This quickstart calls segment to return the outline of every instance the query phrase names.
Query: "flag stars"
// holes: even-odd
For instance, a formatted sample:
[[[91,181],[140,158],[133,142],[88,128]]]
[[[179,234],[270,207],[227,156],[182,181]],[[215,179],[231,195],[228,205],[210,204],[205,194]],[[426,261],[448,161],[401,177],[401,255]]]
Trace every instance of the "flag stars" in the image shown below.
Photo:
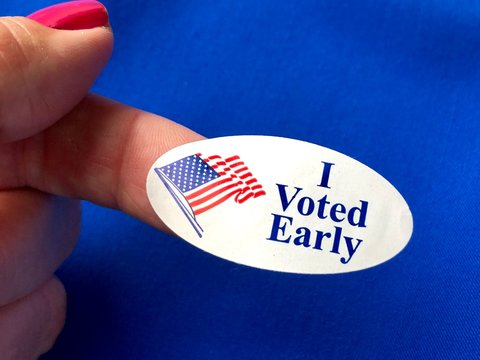
[[[192,205],[192,216],[194,217],[208,210],[213,206],[215,206],[236,194],[234,202],[241,203],[251,198],[256,198],[266,194],[251,173],[244,173],[249,170],[246,166],[235,172],[242,174],[243,180],[238,177],[227,164],[240,158],[237,156],[233,156],[223,161],[221,157],[217,155],[213,155],[207,158],[202,159],[199,154],[189,156],[185,157],[155,170],[171,194],[177,196],[185,196],[185,200]],[[205,206],[210,200],[216,200],[212,205]],[[225,187],[225,181],[230,181],[229,185]],[[245,183],[256,184],[250,187]],[[231,190],[232,186],[236,187],[234,191]],[[225,196],[225,191],[230,192]],[[207,196],[204,194],[211,194]]]
[[[217,172],[207,163],[197,155],[192,155],[179,160],[175,162],[162,167],[161,170],[178,188],[181,192],[187,192],[205,184],[219,176]]]

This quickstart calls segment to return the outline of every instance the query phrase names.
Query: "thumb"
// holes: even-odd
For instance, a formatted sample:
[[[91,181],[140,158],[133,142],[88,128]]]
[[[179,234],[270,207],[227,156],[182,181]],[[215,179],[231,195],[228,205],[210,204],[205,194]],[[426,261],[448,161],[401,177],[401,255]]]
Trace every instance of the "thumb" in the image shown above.
[[[113,45],[113,37],[108,24],[108,17],[105,8],[98,1],[84,0],[67,3],[44,9],[31,15],[30,19],[21,17],[0,17],[0,142],[7,142],[26,138],[48,127],[67,113],[82,100],[109,59]],[[55,27],[69,30],[58,30],[50,27]]]

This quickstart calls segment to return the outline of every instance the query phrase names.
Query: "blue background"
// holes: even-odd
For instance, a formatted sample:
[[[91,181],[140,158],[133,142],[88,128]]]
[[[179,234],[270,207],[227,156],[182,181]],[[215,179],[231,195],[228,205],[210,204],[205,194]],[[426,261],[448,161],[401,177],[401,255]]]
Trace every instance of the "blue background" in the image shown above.
[[[116,37],[114,56],[93,91],[175,120],[209,137],[238,134],[262,134],[292,137],[327,146],[358,159],[383,175],[399,189],[411,207],[416,227],[410,243],[395,259],[374,268],[354,273],[329,276],[304,276],[256,270],[219,259],[116,211],[86,204],[83,230],[78,247],[58,273],[69,291],[68,322],[54,349],[43,359],[480,359],[479,247],[480,219],[480,1],[401,0],[283,1],[278,0],[206,1],[179,0],[149,1],[106,0]],[[46,0],[22,2],[11,0],[0,2],[2,14],[24,14],[53,3]]]

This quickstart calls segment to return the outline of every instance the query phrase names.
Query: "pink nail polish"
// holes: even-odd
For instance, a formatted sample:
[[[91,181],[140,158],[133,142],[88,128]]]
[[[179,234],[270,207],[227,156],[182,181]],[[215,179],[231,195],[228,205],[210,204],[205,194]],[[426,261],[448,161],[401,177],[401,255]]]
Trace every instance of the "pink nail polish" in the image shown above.
[[[78,0],[58,4],[42,9],[31,14],[27,17],[38,22],[39,23],[52,28],[66,30],[81,30],[104,26],[107,26],[109,22],[108,17],[108,13],[104,5],[97,1],[93,0]]]

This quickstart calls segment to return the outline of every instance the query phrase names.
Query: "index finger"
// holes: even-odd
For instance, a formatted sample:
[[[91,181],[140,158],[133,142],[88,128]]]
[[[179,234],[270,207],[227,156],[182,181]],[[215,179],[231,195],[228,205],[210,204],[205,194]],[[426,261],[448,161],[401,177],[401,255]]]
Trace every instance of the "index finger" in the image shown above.
[[[96,204],[119,209],[157,227],[164,227],[150,206],[146,193],[146,178],[150,167],[157,158],[168,150],[185,143],[204,139],[201,135],[169,120],[95,95],[90,95],[69,114],[53,126],[34,137],[14,143],[0,146],[0,162],[9,168],[8,175],[0,177],[0,189],[28,186],[53,194],[88,200]]]

